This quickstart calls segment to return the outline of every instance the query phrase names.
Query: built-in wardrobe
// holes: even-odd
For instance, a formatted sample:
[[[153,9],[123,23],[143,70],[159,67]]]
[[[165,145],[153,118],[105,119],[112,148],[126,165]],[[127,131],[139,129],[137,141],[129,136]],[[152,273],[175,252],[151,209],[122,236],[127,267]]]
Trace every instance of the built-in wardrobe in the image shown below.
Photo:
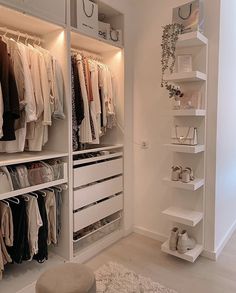
[[[63,77],[63,109],[64,117],[60,119],[53,119],[52,125],[48,127],[48,140],[41,151],[29,151],[9,153],[0,153],[0,167],[5,167],[43,163],[47,163],[52,161],[59,162],[61,172],[59,177],[22,188],[5,193],[0,193],[0,200],[3,201],[33,194],[39,191],[49,190],[56,188],[62,192],[62,201],[60,214],[61,230],[56,244],[50,244],[48,259],[44,262],[39,264],[35,260],[23,262],[19,264],[6,264],[0,284],[0,292],[16,292],[25,287],[36,280],[42,271],[52,266],[65,261],[85,261],[124,236],[124,222],[128,227],[126,218],[129,213],[126,203],[125,183],[126,163],[124,159],[126,155],[124,111],[125,107],[124,66],[125,59],[123,39],[119,43],[94,35],[82,30],[79,25],[79,6],[83,1],[52,0],[48,1],[22,1],[14,0],[8,1],[0,0],[0,33],[2,37],[11,38],[26,45],[38,46],[47,50],[57,61]],[[73,145],[73,93],[71,55],[79,54],[100,63],[105,64],[110,71],[114,80],[115,102],[115,122],[112,128],[107,128],[97,143],[81,143],[76,150]],[[124,36],[124,15],[101,1],[94,2],[99,15],[114,28],[119,30]],[[88,14],[91,7],[86,8]]]

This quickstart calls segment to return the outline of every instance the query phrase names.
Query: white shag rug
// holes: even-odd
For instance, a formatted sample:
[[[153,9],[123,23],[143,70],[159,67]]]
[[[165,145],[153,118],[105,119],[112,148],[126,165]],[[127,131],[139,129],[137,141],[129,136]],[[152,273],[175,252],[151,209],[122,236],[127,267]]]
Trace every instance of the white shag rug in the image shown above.
[[[156,282],[154,282],[150,279],[142,276],[128,269],[123,266],[116,263],[111,262],[99,268],[95,273],[97,285],[97,293],[178,293],[171,289],[167,288]]]

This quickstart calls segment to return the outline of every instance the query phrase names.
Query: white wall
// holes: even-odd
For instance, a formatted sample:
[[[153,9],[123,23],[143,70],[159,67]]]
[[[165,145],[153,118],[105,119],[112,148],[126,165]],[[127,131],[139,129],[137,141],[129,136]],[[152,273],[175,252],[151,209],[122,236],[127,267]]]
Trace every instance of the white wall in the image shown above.
[[[216,185],[216,225],[215,246],[216,250],[220,250],[224,241],[236,226],[236,149],[236,130],[235,126],[236,122],[236,95],[234,91],[234,87],[236,79],[236,56],[235,52],[236,44],[236,27],[235,23],[236,7],[236,1],[232,0],[222,0],[221,5],[220,45],[219,70],[219,85],[217,131],[217,162]]]
[[[134,55],[135,60],[134,85],[134,152],[135,156],[134,163],[135,225],[137,231],[141,231],[159,239],[166,238],[171,227],[170,223],[161,215],[161,211],[174,204],[178,201],[181,206],[199,206],[199,201],[198,194],[181,196],[176,196],[175,191],[165,187],[162,182],[163,175],[167,175],[173,162],[172,154],[168,152],[163,148],[163,144],[169,141],[172,120],[169,114],[170,104],[166,92],[160,88],[161,68],[160,62],[161,52],[160,46],[162,31],[162,26],[171,22],[171,18],[172,8],[188,1],[184,0],[149,0],[147,6],[147,1],[140,1],[137,18],[140,19],[137,28],[139,34]],[[208,112],[208,151],[209,155],[207,158],[208,169],[207,176],[207,197],[206,204],[207,214],[206,218],[205,249],[210,251],[214,251],[214,240],[215,183],[215,157],[216,123],[218,67],[219,17],[219,8],[220,0],[214,0],[214,14],[212,14],[212,0],[206,0],[205,6],[206,16],[206,34],[209,39],[209,75],[208,106],[210,110]],[[150,144],[149,149],[145,150],[141,149],[140,144],[142,140],[147,140]]]

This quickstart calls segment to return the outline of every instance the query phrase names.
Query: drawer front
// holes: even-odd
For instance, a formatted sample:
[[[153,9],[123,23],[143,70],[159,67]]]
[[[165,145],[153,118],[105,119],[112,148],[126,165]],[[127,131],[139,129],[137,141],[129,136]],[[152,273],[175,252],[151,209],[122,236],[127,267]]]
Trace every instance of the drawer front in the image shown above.
[[[85,187],[74,191],[74,210],[76,210],[91,204],[95,202],[110,196],[114,195],[123,191],[123,178],[124,177],[120,176],[110,180],[104,181],[100,183],[95,184],[91,186]]]
[[[74,188],[75,188],[104,179],[114,176],[119,175],[123,173],[123,159],[116,159],[118,160],[113,160],[101,163],[94,164],[87,166],[74,169]]]
[[[98,221],[123,209],[123,194],[121,194],[117,196],[109,199],[100,203],[87,208],[74,214],[74,232],[76,232]]]

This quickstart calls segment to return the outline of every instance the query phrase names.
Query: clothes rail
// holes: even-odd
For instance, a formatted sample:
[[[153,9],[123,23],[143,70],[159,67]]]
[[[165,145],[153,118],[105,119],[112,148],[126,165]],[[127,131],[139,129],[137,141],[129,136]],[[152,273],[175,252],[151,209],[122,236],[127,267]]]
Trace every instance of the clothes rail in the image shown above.
[[[16,30],[9,29],[6,27],[0,27],[0,31],[5,32],[5,35],[9,34],[12,35],[18,36],[18,38],[25,38],[27,40],[29,39],[35,41],[35,42],[37,41],[40,43],[38,44],[43,43],[44,43],[44,40],[39,37],[31,35],[27,33],[23,33],[19,31],[14,31]]]
[[[86,51],[73,48],[72,47],[71,52],[74,53],[81,54],[82,56],[93,59],[97,61],[102,62],[102,57],[100,55]]]

